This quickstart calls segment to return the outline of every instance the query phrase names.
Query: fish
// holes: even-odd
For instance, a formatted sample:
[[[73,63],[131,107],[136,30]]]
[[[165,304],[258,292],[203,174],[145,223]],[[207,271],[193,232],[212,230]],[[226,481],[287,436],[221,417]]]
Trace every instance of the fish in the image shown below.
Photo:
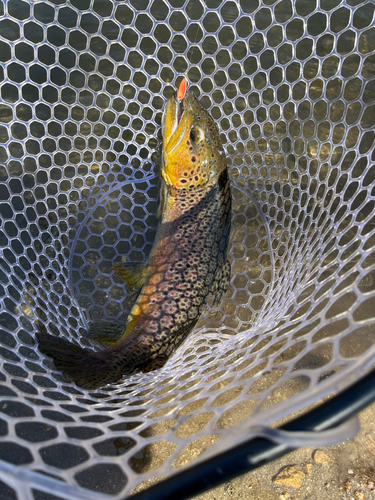
[[[148,372],[162,367],[192,331],[211,296],[213,305],[218,305],[230,282],[231,269],[227,254],[231,224],[231,194],[225,154],[221,144],[217,125],[191,89],[186,91],[185,81],[166,103],[162,118],[162,133],[163,137],[161,171],[160,221],[153,246],[147,262],[127,262],[113,265],[114,271],[131,287],[138,291],[138,296],[129,314],[126,325],[114,322],[99,321],[89,327],[88,338],[105,343],[109,346],[97,351],[84,348],[61,337],[42,331],[36,333],[39,351],[52,359],[57,370],[62,371],[67,379],[83,389],[94,389],[120,381],[123,377],[139,372]]]

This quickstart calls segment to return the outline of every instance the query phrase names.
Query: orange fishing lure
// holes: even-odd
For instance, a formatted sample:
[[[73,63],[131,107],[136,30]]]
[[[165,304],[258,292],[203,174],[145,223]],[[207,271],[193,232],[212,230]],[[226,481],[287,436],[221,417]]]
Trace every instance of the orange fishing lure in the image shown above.
[[[184,77],[180,84],[178,89],[177,96],[178,101],[180,101],[184,98],[186,93],[187,81],[185,77]]]

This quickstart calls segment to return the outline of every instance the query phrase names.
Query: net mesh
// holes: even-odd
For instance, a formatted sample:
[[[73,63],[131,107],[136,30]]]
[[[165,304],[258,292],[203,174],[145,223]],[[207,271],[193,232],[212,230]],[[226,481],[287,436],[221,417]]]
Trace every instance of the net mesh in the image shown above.
[[[374,3],[360,0],[242,0],[131,0],[126,2],[103,0],[40,1],[9,0],[0,3],[0,200],[0,297],[0,394],[0,489],[7,498],[47,499],[45,491],[67,498],[102,498],[127,495],[142,482],[172,474],[208,449],[214,454],[244,437],[252,424],[269,424],[353,382],[374,363],[375,204],[374,199],[375,51]],[[89,322],[102,319],[125,320],[134,297],[110,268],[115,261],[147,259],[157,228],[156,212],[159,192],[161,110],[186,71],[190,84],[219,125],[232,179],[233,215],[229,255],[232,265],[232,282],[219,308],[208,307],[198,326],[161,371],[127,377],[121,384],[86,392],[69,383],[38,350],[33,335],[41,327],[88,347],[99,349],[84,336]]]

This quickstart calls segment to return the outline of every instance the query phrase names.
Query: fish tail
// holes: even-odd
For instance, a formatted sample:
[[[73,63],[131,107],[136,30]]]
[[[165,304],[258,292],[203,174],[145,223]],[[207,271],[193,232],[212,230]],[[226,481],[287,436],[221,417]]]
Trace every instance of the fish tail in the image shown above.
[[[43,332],[37,332],[36,336],[39,346],[39,350],[44,354],[52,358],[55,366],[58,370],[63,372],[69,379],[74,381],[79,386],[85,389],[93,389],[101,387],[106,384],[118,381],[122,375],[121,371],[117,365],[106,355],[106,351],[93,352],[76,345],[63,338],[54,336]]]

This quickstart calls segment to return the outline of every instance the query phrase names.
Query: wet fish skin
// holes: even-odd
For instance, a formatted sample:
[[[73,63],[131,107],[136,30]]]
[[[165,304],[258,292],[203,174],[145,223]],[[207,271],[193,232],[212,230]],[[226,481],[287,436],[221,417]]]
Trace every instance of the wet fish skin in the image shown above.
[[[173,95],[167,104],[163,118],[163,157],[162,174],[164,181],[161,223],[148,261],[143,267],[138,265],[136,277],[131,276],[131,265],[126,269],[128,282],[141,284],[137,300],[130,312],[127,325],[115,344],[101,351],[96,352],[82,348],[62,338],[40,332],[36,334],[41,352],[53,358],[55,366],[82,388],[93,389],[117,381],[126,375],[141,371],[149,371],[162,365],[185,339],[194,327],[203,311],[210,295],[214,295],[214,301],[218,302],[230,282],[230,268],[227,255],[230,226],[231,196],[224,152],[220,143],[217,125],[190,90],[181,102]],[[100,339],[100,324],[95,325]],[[121,268],[116,270],[121,276]]]

